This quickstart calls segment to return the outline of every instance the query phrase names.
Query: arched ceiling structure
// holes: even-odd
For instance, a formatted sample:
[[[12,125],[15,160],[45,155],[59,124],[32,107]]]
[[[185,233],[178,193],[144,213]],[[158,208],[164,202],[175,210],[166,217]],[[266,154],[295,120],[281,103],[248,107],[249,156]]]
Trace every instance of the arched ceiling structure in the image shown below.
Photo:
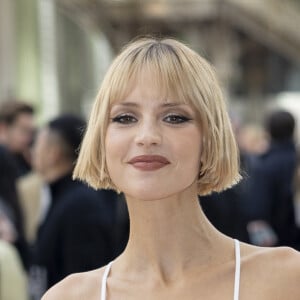
[[[156,33],[182,36],[187,28],[196,27],[209,22],[218,22],[225,23],[250,36],[267,47],[275,50],[290,60],[300,62],[300,5],[299,1],[285,0],[253,0],[249,1],[241,0],[56,0],[59,7],[91,30],[100,30],[105,33],[116,52],[126,42],[139,34]]]

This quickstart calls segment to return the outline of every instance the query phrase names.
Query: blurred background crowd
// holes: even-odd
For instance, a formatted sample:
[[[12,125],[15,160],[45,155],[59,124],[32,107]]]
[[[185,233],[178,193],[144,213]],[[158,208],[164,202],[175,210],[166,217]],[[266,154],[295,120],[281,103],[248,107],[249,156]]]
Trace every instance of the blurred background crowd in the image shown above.
[[[300,0],[294,0],[150,0],[0,0],[0,300],[38,300],[45,290],[69,274],[93,269],[103,266],[119,254],[126,245],[129,229],[128,214],[123,196],[109,190],[96,191],[70,177],[72,172],[90,108],[107,67],[123,45],[138,35],[171,36],[187,43],[213,64],[222,84],[240,151],[242,181],[231,189],[199,198],[199,202],[207,216],[216,227],[229,236],[260,246],[290,246],[300,251],[300,166],[299,162],[300,84]]]

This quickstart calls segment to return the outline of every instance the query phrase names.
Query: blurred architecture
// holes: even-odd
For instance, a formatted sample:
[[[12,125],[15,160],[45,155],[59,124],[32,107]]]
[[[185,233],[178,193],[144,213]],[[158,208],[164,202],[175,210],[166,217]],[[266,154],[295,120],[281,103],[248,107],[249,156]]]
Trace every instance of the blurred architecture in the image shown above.
[[[34,104],[36,108],[41,121],[49,120],[61,112],[85,113],[94,96],[101,81],[102,76],[112,58],[112,53],[109,43],[104,35],[98,32],[91,31],[61,11],[59,4],[52,0],[0,0],[0,101],[10,96],[19,97]]]
[[[41,100],[41,111],[45,118],[52,111],[80,110],[85,109],[94,97],[102,75],[114,54],[129,40],[140,34],[168,35],[183,40],[206,57],[215,65],[228,97],[233,106],[251,120],[259,120],[263,107],[269,99],[274,99],[281,92],[300,92],[300,11],[300,0],[254,0],[250,1],[242,0],[39,0],[28,0],[25,5],[21,0],[15,0],[17,9],[13,10],[11,0],[1,0],[0,14],[8,13],[2,22],[11,31],[15,30],[19,33],[27,32],[15,40],[11,39],[8,46],[2,42],[6,34],[0,29],[0,44],[9,58],[4,68],[13,67],[8,73],[0,70],[0,80],[5,86],[0,88],[0,95],[9,92],[26,92],[31,96],[27,88],[32,87],[31,95]],[[29,15],[33,11],[37,12],[28,25]],[[12,55],[15,51],[19,61],[15,62]],[[18,76],[18,85],[11,84]],[[32,71],[29,79],[26,68]],[[14,17],[18,22],[13,22],[8,16]],[[29,10],[29,1],[33,9]],[[25,12],[29,13],[25,21]],[[29,68],[29,57],[32,63]]]

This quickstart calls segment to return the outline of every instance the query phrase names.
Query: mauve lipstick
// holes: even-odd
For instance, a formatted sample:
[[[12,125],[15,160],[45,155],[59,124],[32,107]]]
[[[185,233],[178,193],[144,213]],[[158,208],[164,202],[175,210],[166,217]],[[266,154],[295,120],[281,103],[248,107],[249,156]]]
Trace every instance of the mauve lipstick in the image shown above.
[[[132,158],[128,163],[130,164],[137,169],[144,171],[153,171],[162,168],[170,163],[165,157],[158,155],[142,155]]]

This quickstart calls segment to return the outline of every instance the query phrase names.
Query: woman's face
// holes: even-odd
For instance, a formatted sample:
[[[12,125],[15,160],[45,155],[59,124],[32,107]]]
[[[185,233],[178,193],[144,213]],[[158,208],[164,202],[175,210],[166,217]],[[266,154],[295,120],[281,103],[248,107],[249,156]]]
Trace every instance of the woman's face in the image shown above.
[[[199,123],[196,119],[196,115],[191,106],[182,103],[176,97],[169,95],[168,99],[161,98],[160,90],[149,79],[135,85],[127,97],[112,105],[110,113],[110,119],[105,140],[107,165],[110,177],[119,190],[123,191],[126,196],[147,200],[154,200],[168,197],[183,191],[195,184],[199,172],[202,138]]]

